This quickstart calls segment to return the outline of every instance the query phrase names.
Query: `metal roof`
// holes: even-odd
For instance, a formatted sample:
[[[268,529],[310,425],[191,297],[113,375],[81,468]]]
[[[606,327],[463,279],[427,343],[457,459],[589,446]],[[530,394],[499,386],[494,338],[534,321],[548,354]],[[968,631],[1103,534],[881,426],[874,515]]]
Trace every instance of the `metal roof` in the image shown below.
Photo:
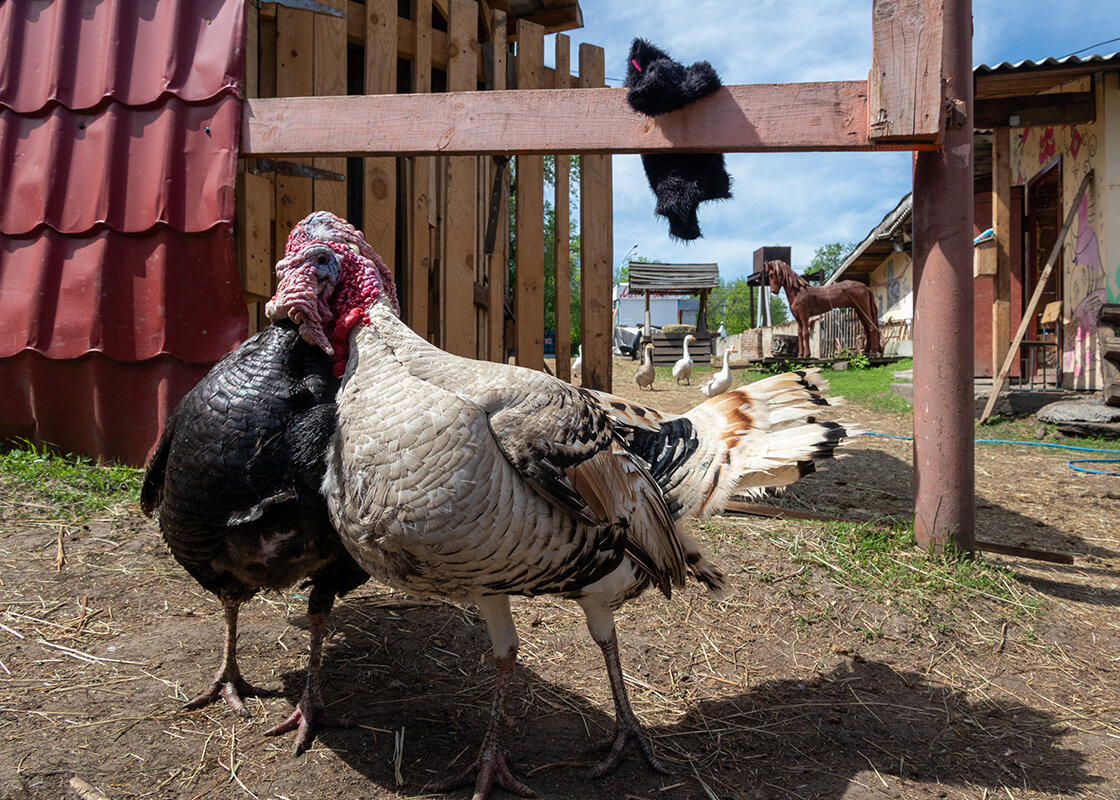
[[[850,254],[846,256],[837,270],[825,281],[825,285],[834,283],[841,279],[852,280],[868,283],[872,272],[889,256],[896,251],[895,242],[898,237],[907,235],[910,229],[912,213],[912,193],[908,193],[900,201]]]
[[[0,3],[0,187],[0,354],[0,438],[20,436],[93,457],[142,464],[173,404],[214,362],[244,339],[248,325],[234,251],[232,223],[245,35],[245,0],[170,0],[140,4],[117,0],[59,0],[49,3]]]
[[[1066,69],[1089,67],[1094,71],[1101,66],[1113,66],[1120,67],[1120,51],[1105,55],[1094,55],[1084,58],[1073,55],[1057,58],[1050,57],[1038,62],[1027,59],[1022,60],[1013,64],[1005,61],[993,66],[987,65],[979,65],[974,68],[974,76],[990,74],[1017,72],[1039,71],[1057,68]]]
[[[629,276],[628,289],[632,292],[648,291],[662,293],[672,293],[691,294],[718,287],[719,283],[718,264],[668,264],[645,262],[628,262]]]

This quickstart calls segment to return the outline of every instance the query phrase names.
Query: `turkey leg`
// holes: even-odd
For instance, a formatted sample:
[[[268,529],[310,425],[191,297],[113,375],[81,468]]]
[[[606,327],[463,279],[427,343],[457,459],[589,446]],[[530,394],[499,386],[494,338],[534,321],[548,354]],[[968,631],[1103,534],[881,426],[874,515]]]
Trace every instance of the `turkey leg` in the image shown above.
[[[580,603],[586,613],[588,629],[603,653],[614,701],[616,717],[615,730],[611,738],[596,745],[596,749],[608,752],[607,756],[587,774],[589,778],[598,778],[612,773],[624,758],[631,742],[635,743],[647,765],[656,772],[666,774],[670,772],[654,754],[646,734],[631,708],[626,691],[618,650],[617,634],[614,624],[612,611],[585,597]]]
[[[240,602],[223,599],[223,604],[226,633],[221,666],[215,675],[215,680],[208,689],[185,704],[183,708],[191,710],[202,708],[221,697],[230,708],[241,717],[251,716],[241,696],[253,696],[261,694],[260,690],[245,681],[241,675],[236,659],[237,625]]]
[[[320,688],[320,669],[324,634],[334,600],[333,593],[313,587],[308,603],[310,651],[305,688],[302,696],[292,714],[283,722],[265,732],[264,736],[275,736],[298,728],[293,748],[293,755],[301,755],[313,740],[315,729],[320,726],[334,724],[322,699]]]
[[[508,751],[503,740],[508,721],[505,711],[505,700],[516,661],[517,636],[507,596],[489,596],[480,598],[476,602],[487,623],[493,648],[496,677],[491,709],[491,718],[477,758],[467,769],[455,777],[436,785],[431,791],[443,793],[475,782],[475,790],[471,800],[486,800],[495,784],[522,797],[533,798],[537,796],[530,787],[513,776],[507,764]]]

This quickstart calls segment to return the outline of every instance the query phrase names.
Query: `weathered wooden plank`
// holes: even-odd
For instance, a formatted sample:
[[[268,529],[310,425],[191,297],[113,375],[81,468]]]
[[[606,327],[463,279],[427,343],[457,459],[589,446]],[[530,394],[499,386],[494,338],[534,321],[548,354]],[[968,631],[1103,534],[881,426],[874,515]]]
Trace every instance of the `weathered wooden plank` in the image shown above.
[[[279,6],[276,17],[276,92],[278,96],[288,98],[310,95],[314,91],[313,68],[313,39],[306,34],[314,29],[314,16],[312,12]],[[313,184],[310,178],[278,174],[275,183],[276,191],[274,225],[276,249],[282,252],[289,233],[297,223],[313,210]],[[309,159],[300,163],[312,164]]]
[[[273,291],[272,224],[273,217],[274,187],[271,179],[248,172],[238,174],[236,209],[238,236],[238,264],[241,275],[243,291],[247,302],[255,302],[269,298]]]
[[[396,217],[397,187],[395,158],[365,158],[363,173],[363,211],[362,230],[367,240],[392,270],[396,265]],[[364,86],[366,95],[391,95],[396,91],[397,71],[396,47],[398,18],[396,0],[367,0],[363,15],[366,22]]]
[[[610,391],[612,383],[612,358],[611,287],[613,276],[612,178],[610,157],[605,155],[585,155],[581,158],[580,175],[581,274],[581,341],[583,348],[581,385],[594,389]],[[603,48],[581,43],[579,50],[579,83],[586,88],[602,86],[605,75]]]
[[[429,330],[429,277],[432,264],[432,226],[428,223],[431,203],[430,184],[433,162],[432,158],[419,156],[412,159],[409,184],[409,206],[411,210],[408,223],[408,263],[404,291],[406,321],[419,335],[427,337]],[[415,54],[411,69],[412,89],[414,93],[428,93],[431,89],[432,36],[431,21],[431,3],[427,0],[412,0],[412,18],[414,22]]]
[[[1010,318],[1011,296],[1010,263],[1011,231],[1010,190],[1010,133],[1007,127],[994,130],[992,146],[993,198],[993,229],[995,236],[996,269],[993,281],[992,332],[992,352],[993,376],[997,374],[1007,355],[1010,344]]]
[[[534,369],[543,369],[544,288],[543,223],[543,156],[519,155],[516,160],[515,234],[516,250],[514,305],[516,320],[516,364]],[[518,87],[537,88],[541,79],[540,70],[543,65],[543,46],[544,28],[520,19],[516,24],[518,46],[516,68]]]
[[[513,154],[545,154],[562,150],[572,153],[629,153],[668,150],[724,152],[879,150],[935,149],[936,145],[927,143],[872,142],[867,135],[867,84],[863,81],[728,86],[680,111],[652,118],[635,113],[625,102],[626,89],[525,90],[408,95],[247,99],[242,126],[242,154],[246,156],[286,156],[309,153],[351,155],[376,154],[412,155],[427,154],[461,155],[499,152]]]
[[[554,230],[555,248],[554,255],[555,327],[556,375],[563,380],[571,381],[570,341],[571,328],[570,313],[570,169],[568,153],[555,154],[554,179]],[[555,89],[567,89],[570,83],[570,38],[562,33],[555,36]]]
[[[486,255],[488,284],[487,345],[487,358],[503,363],[507,360],[505,337],[505,305],[508,276],[509,213],[508,208],[508,162],[496,163],[491,159],[491,181],[495,180],[496,173],[500,182],[500,195],[498,199],[497,217],[494,221],[494,238],[492,252]],[[493,74],[491,90],[506,90],[508,16],[504,11],[496,10],[491,15],[491,40],[493,47]]]
[[[941,129],[942,99],[941,87],[942,65],[942,0],[874,0],[872,19],[872,67],[870,73],[869,131],[872,139],[880,141],[935,141]]]
[[[347,95],[347,46],[345,33],[346,23],[344,18],[318,13],[313,15],[314,21],[313,91],[316,96],[331,95]],[[345,219],[346,213],[346,182],[315,179],[313,183],[313,205],[316,210],[325,210]],[[344,158],[317,158],[312,161],[314,166],[343,174],[347,172]],[[345,10],[347,0],[320,0],[329,6]]]
[[[445,231],[444,274],[441,296],[443,331],[442,348],[456,354],[472,358],[477,356],[477,313],[472,302],[476,259],[475,219],[477,187],[476,160],[469,157],[447,158],[446,181],[446,204],[443,215]],[[449,56],[448,85],[450,92],[475,88],[479,50],[477,38],[477,8],[473,0],[451,0],[448,24]]]

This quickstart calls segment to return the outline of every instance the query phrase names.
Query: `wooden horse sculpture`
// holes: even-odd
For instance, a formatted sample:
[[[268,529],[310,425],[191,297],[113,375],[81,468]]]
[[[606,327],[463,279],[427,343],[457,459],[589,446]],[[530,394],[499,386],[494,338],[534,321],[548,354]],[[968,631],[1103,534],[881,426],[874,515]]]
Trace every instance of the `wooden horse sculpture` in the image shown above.
[[[764,262],[765,276],[769,283],[771,291],[776,294],[781,289],[785,290],[788,302],[798,326],[798,358],[810,358],[809,333],[811,318],[835,308],[850,307],[855,309],[863,329],[864,347],[862,353],[871,356],[882,355],[882,345],[876,305],[870,287],[860,282],[848,280],[824,286],[811,286],[805,278],[795,273],[788,264],[780,260],[773,260]]]

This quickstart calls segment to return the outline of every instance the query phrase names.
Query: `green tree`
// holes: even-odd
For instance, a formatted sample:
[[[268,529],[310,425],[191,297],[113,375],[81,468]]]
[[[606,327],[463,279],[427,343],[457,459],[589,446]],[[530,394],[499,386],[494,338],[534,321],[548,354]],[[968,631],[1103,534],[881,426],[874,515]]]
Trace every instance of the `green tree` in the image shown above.
[[[750,328],[752,302],[756,304],[760,288],[755,286],[753,292],[745,277],[740,277],[730,280],[721,279],[719,286],[710,293],[708,308],[708,326],[710,330],[716,330],[722,321],[730,334],[738,334]],[[788,308],[779,296],[770,295],[771,320],[774,325],[788,320]],[[756,311],[756,324],[760,322]]]
[[[823,271],[825,279],[831,276],[839,267],[846,256],[854,250],[857,245],[853,243],[841,243],[838,242],[824,245],[817,248],[806,272]]]

